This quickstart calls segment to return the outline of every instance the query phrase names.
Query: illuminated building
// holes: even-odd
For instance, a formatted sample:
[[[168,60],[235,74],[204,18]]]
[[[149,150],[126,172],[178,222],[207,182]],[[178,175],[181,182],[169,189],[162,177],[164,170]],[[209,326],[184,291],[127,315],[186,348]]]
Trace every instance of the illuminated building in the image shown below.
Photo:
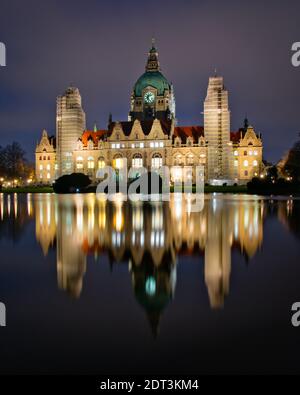
[[[43,183],[51,183],[53,179],[51,174],[49,179],[39,169],[44,165],[41,159],[41,145],[46,155],[54,150],[56,154],[56,170],[54,177],[74,172],[83,173],[89,176],[93,183],[97,182],[97,170],[109,165],[119,170],[125,166],[134,169],[134,178],[141,173],[141,168],[158,171],[163,166],[171,167],[171,181],[175,182],[187,179],[195,182],[196,166],[204,166],[206,183],[245,183],[263,171],[262,152],[263,148],[261,136],[257,135],[253,128],[247,126],[236,132],[230,133],[230,114],[228,102],[228,92],[224,87],[222,77],[210,77],[204,107],[204,126],[178,126],[176,116],[174,87],[161,72],[157,51],[153,43],[148,55],[145,72],[138,78],[132,90],[128,120],[124,121],[114,121],[110,115],[108,127],[100,130],[95,126],[93,130],[85,130],[85,115],[81,105],[81,97],[77,88],[71,87],[57,101],[57,118],[56,147],[44,143],[44,134],[36,152],[36,178]]]

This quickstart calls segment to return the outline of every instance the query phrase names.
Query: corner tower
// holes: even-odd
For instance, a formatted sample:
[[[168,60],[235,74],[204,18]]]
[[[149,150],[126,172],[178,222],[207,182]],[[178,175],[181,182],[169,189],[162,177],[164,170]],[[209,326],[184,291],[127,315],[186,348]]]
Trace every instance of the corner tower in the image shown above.
[[[224,88],[223,77],[215,76],[209,79],[207,94],[204,104],[204,132],[208,145],[208,158],[207,163],[208,179],[211,184],[218,184],[230,181],[230,177],[229,173],[230,167],[230,151],[229,147],[230,141],[230,113],[228,103],[228,91]]]
[[[85,114],[82,108],[81,96],[78,89],[74,87],[69,87],[62,96],[57,97],[56,131],[57,149],[57,153],[58,175],[61,176],[66,174],[70,174],[74,171],[72,158],[72,154],[76,147],[76,144],[78,139],[86,128],[86,123]]]
[[[175,98],[172,84],[170,84],[161,72],[158,58],[158,54],[153,38],[152,42],[152,46],[148,54],[145,73],[138,79],[134,86],[131,97],[131,109],[129,115],[129,120],[150,120],[156,118],[162,120],[175,119]]]

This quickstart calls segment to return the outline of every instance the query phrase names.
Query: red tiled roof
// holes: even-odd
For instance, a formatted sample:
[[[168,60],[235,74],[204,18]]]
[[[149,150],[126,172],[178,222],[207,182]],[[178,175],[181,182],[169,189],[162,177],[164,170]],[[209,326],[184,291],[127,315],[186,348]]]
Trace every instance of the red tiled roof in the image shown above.
[[[94,145],[97,145],[99,140],[99,139],[103,138],[103,136],[108,132],[105,130],[99,130],[95,132],[86,130],[86,131],[83,132],[81,139],[84,146],[87,146],[89,140],[90,141],[92,139],[94,143]]]
[[[245,133],[244,128],[240,128],[239,130],[234,132],[230,132],[230,140],[234,143],[238,143],[243,136],[244,138]]]
[[[198,142],[199,137],[204,136],[204,127],[202,126],[179,126],[174,128],[174,137],[180,137],[183,143],[186,143],[186,139],[189,137],[193,137],[193,142]]]

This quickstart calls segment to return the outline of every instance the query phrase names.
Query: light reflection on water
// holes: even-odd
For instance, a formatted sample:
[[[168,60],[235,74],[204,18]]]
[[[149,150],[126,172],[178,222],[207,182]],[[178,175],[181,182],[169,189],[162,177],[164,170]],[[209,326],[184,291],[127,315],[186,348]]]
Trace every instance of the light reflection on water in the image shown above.
[[[242,195],[206,195],[203,212],[192,212],[190,202],[173,197],[170,203],[129,203],[118,200],[111,203],[99,200],[93,195],[0,195],[0,301],[6,303],[8,315],[8,330],[0,333],[0,346],[3,356],[2,371],[15,373],[18,360],[18,372],[66,372],[70,373],[161,372],[181,373],[218,372],[294,372],[299,365],[294,350],[298,340],[298,332],[290,324],[290,306],[299,299],[300,203],[296,198],[266,198]]]
[[[161,314],[175,294],[176,286],[178,256],[204,256],[204,282],[211,308],[216,309],[224,306],[225,300],[230,291],[231,264],[232,253],[235,249],[249,261],[258,253],[263,243],[264,229],[264,221],[274,204],[259,197],[245,196],[230,196],[215,195],[206,197],[204,209],[197,213],[189,211],[188,201],[173,196],[170,203],[163,202],[145,203],[138,202],[132,203],[119,201],[109,202],[97,199],[95,195],[74,195],[56,196],[52,194],[21,196],[0,194],[0,215],[2,226],[7,220],[21,229],[26,220],[35,220],[35,236],[45,256],[51,248],[56,249],[57,281],[59,287],[75,298],[79,298],[85,285],[84,280],[87,269],[87,258],[90,254],[99,263],[104,255],[108,255],[111,265],[123,263],[127,264],[131,275],[132,285],[136,299],[146,310],[153,332],[156,334]],[[285,226],[290,227],[289,220],[293,213],[294,201],[290,199],[276,200],[276,211],[278,218]]]

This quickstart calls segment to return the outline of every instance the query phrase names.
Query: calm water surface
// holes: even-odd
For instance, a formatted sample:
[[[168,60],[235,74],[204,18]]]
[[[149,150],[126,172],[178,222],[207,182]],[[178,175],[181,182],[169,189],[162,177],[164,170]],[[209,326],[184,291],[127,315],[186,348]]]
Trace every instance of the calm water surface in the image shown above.
[[[300,350],[300,328],[291,327],[291,305],[300,298],[300,201],[286,198],[272,200],[259,197],[236,195],[207,195],[203,212],[191,213],[188,202],[174,199],[169,203],[108,203],[98,200],[95,195],[79,195],[57,196],[51,194],[31,195],[2,195],[0,199],[0,301],[7,305],[7,328],[0,328],[1,372],[6,373],[169,373],[300,372],[298,357]]]

